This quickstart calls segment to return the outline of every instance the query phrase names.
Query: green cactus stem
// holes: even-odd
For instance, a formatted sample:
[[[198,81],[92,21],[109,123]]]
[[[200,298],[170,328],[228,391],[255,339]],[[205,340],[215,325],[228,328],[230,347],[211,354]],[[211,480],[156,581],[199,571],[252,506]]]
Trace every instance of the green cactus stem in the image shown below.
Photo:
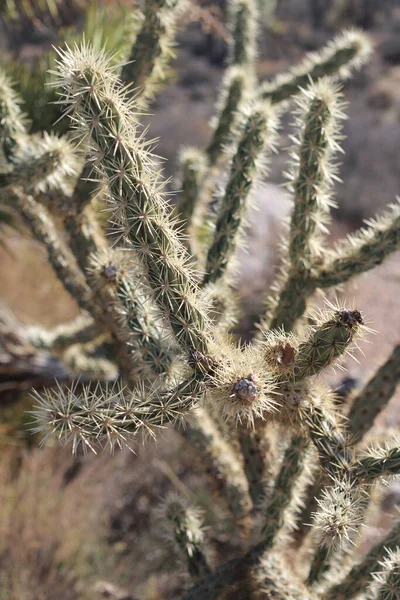
[[[18,95],[14,90],[11,82],[5,73],[0,70],[0,150],[7,162],[12,160],[15,151],[19,144],[26,136],[28,126],[28,122],[22,111],[21,106],[22,102]]]
[[[304,474],[306,465],[308,467],[310,441],[307,436],[301,434],[294,436],[285,452],[280,470],[275,482],[273,491],[269,499],[263,512],[265,512],[264,523],[262,530],[262,538],[265,544],[265,551],[270,548],[283,528],[288,531],[292,523],[293,514],[301,505],[301,497],[299,491],[300,476]],[[291,512],[290,519],[288,512]]]
[[[324,597],[327,600],[350,600],[362,592],[372,580],[372,574],[378,571],[380,563],[384,556],[386,551],[395,550],[400,546],[400,520],[393,527],[383,540],[373,546],[360,562],[356,564],[347,572],[342,581],[333,585],[326,590]],[[332,582],[336,577],[336,580],[343,576],[342,572],[332,574]]]
[[[329,258],[316,268],[312,276],[313,285],[317,288],[324,288],[338,285],[357,275],[367,271],[382,263],[385,258],[400,246],[400,206],[399,202],[391,207],[384,215],[368,222],[368,227],[361,230],[355,234],[349,236],[347,240],[339,244],[336,249]]]
[[[146,0],[144,9],[142,26],[132,47],[130,55],[121,72],[121,80],[132,85],[132,90],[137,90],[145,99],[153,96],[156,89],[157,84],[165,78],[165,67],[173,54],[172,50],[177,19],[181,12],[183,3],[173,0]]]
[[[293,374],[295,381],[299,381],[307,377],[316,375],[333,363],[346,352],[364,324],[363,318],[361,314],[358,310],[352,310],[345,308],[341,308],[333,313],[330,319],[316,326],[307,340],[299,345],[297,358],[295,362]]]
[[[72,321],[55,326],[52,330],[47,330],[41,327],[33,326],[27,327],[25,330],[26,340],[38,349],[51,350],[57,352],[61,352],[73,344],[80,344],[88,342],[98,336],[99,332],[98,327],[90,316],[86,313],[82,313]]]
[[[368,58],[371,52],[371,44],[368,37],[361,31],[356,29],[352,29],[340,34],[318,53],[313,53],[307,56],[304,61],[287,73],[278,75],[273,81],[262,84],[260,88],[260,96],[264,99],[269,99],[272,104],[283,102],[296,95],[312,81],[317,81],[320,77],[331,76],[345,78],[351,70],[359,68]]]
[[[247,482],[242,466],[231,445],[221,435],[215,422],[204,408],[198,408],[192,415],[190,426],[184,428],[181,433],[196,449],[201,450],[202,455],[216,475],[218,480],[224,489],[224,496],[232,514],[240,523],[245,524],[252,505]]]
[[[356,479],[365,483],[374,481],[376,479],[384,476],[393,475],[398,475],[400,472],[400,446],[391,447],[387,445],[386,447],[369,448],[353,465],[354,475]]]
[[[167,524],[163,523],[163,527],[169,526],[173,530],[169,533],[175,542],[184,558],[189,574],[194,582],[200,581],[211,572],[203,551],[204,541],[204,535],[200,513],[197,509],[189,505],[180,497],[176,493],[171,493],[164,501],[162,506],[159,510],[159,514],[163,521],[166,520]]]
[[[288,174],[290,191],[293,198],[293,208],[291,214],[287,255],[282,271],[282,280],[277,298],[272,299],[270,330],[282,327],[288,332],[292,329],[296,321],[305,311],[307,298],[313,293],[315,286],[311,279],[311,270],[314,262],[321,252],[320,231],[327,219],[329,209],[332,204],[330,197],[336,170],[330,164],[333,153],[339,149],[337,141],[340,133],[339,121],[343,118],[341,96],[337,87],[324,78],[301,93],[297,100],[298,108],[297,125],[302,132],[300,138],[295,138],[295,145],[292,152],[293,161]]]
[[[156,430],[164,427],[168,424],[184,419],[188,412],[197,406],[201,399],[203,390],[201,381],[196,378],[191,378],[169,389],[161,390],[157,387],[149,392],[139,389],[129,390],[118,385],[112,387],[88,386],[78,391],[77,386],[49,389],[39,394],[35,392],[36,405],[35,416],[37,424],[33,431],[45,433],[44,441],[51,436],[55,436],[63,445],[72,442],[74,454],[80,445],[85,449],[100,447],[131,447],[139,433],[153,437]]]
[[[361,391],[354,398],[349,412],[347,416],[347,427],[350,434],[355,441],[359,442],[372,426],[375,419],[386,406],[392,396],[400,380],[400,345],[397,345],[388,359],[377,371]]]
[[[111,200],[117,212],[122,210],[122,217],[127,236],[140,257],[157,302],[168,318],[179,343],[190,352],[196,350],[203,355],[208,355],[207,332],[207,315],[198,295],[194,296],[195,278],[188,265],[188,256],[166,211],[166,201],[161,194],[162,181],[151,175],[152,167],[151,156],[140,138],[136,138],[127,121],[130,107],[126,94],[120,87],[117,80],[107,68],[107,61],[104,57],[96,58],[90,50],[83,48],[75,51],[67,50],[61,57],[59,68],[60,84],[64,91],[64,102],[72,106],[79,131],[83,137],[89,135],[96,152],[101,152],[102,158],[100,168],[108,180]],[[96,59],[100,62],[100,70],[97,66]]]
[[[253,70],[255,66],[258,20],[259,16],[255,0],[232,0],[229,4],[229,25],[231,32],[229,55],[229,63],[231,66],[236,65],[244,67],[249,70]]]
[[[231,67],[225,74],[223,80],[220,94],[217,106],[217,113],[212,122],[212,126],[213,130],[211,140],[206,150],[206,154],[210,165],[215,165],[221,156],[224,148],[229,144],[238,115],[238,111],[245,96],[248,85],[248,77],[244,69],[239,67]]]
[[[181,153],[180,157],[182,173],[181,189],[177,206],[176,211],[179,216],[180,226],[185,233],[189,229],[192,219],[193,214],[199,199],[207,167],[207,160],[205,154],[196,148],[185,148]]]
[[[257,170],[257,163],[265,146],[269,148],[273,147],[276,126],[274,114],[268,105],[256,105],[249,110],[250,112],[245,123],[236,152],[231,162],[230,175],[221,204],[216,224],[214,238],[207,256],[206,273],[203,280],[203,285],[216,282],[224,273],[235,247],[235,239],[243,219],[246,208],[246,201],[250,193]]]
[[[383,560],[380,564],[381,568],[379,572],[373,574],[374,579],[374,583],[372,587],[370,596],[372,600],[398,600],[400,587],[400,548],[395,549],[397,550],[387,552]]]

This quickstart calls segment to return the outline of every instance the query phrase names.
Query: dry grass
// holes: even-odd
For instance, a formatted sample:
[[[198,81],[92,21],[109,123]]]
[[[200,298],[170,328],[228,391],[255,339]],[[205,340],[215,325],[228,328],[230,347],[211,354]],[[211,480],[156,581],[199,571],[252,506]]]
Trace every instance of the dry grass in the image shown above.
[[[105,484],[111,464],[111,460],[103,459],[100,470],[98,461],[90,460],[72,482],[66,483],[74,462],[68,450],[48,449],[31,451],[3,449],[0,464],[0,600],[66,600],[86,597],[82,592],[100,569],[106,565],[105,544],[106,520],[104,510],[105,499],[101,489]]]

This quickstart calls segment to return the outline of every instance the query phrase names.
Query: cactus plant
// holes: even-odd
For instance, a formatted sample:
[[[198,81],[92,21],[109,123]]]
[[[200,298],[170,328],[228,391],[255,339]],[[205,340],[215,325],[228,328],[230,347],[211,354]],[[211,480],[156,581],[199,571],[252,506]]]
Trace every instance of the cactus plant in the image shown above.
[[[360,450],[357,438],[365,434],[394,391],[399,378],[398,349],[356,397],[346,422],[321,375],[345,356],[368,329],[360,309],[328,302],[324,310],[307,309],[313,294],[375,267],[400,246],[399,204],[330,251],[325,238],[335,176],[334,154],[338,151],[344,105],[338,80],[366,61],[371,47],[364,33],[349,30],[291,72],[259,86],[256,77],[255,58],[256,4],[251,0],[232,0],[229,13],[231,38],[228,73],[223,82],[211,141],[206,150],[186,149],[182,154],[182,191],[173,209],[168,202],[158,160],[153,154],[139,117],[144,103],[150,101],[165,36],[180,3],[148,0],[141,30],[130,54],[134,62],[118,68],[109,54],[85,42],[60,49],[52,80],[74,138],[30,135],[17,96],[2,74],[0,137],[5,167],[0,179],[2,200],[16,207],[36,238],[44,245],[57,276],[82,309],[79,319],[50,331],[26,327],[25,338],[33,346],[68,360],[71,370],[97,372],[97,385],[62,385],[35,392],[35,430],[84,449],[131,446],[141,434],[156,436],[159,428],[184,423],[183,441],[193,445],[217,476],[234,528],[248,545],[244,554],[218,565],[213,562],[196,507],[175,495],[166,497],[158,515],[184,561],[194,584],[182,597],[186,600],[229,598],[276,598],[295,599],[350,598],[359,593],[384,600],[392,600],[398,581],[399,526],[396,522],[387,538],[357,564],[351,551],[362,531],[375,481],[400,473],[399,444]],[[263,174],[268,151],[276,145],[277,119],[293,97],[296,128],[288,175],[293,208],[284,233],[280,276],[268,295],[259,331],[249,345],[236,339],[227,315],[235,301],[236,273],[232,256],[239,236],[245,236],[245,219],[255,181]],[[300,558],[289,572],[286,564],[294,529],[310,484],[318,480],[322,484]],[[95,220],[93,198],[99,195],[108,204],[110,232],[119,239],[113,249]],[[208,209],[210,191],[225,169],[228,175],[213,218]],[[88,346],[108,348],[108,359],[118,371],[118,380],[97,361]],[[61,214],[51,199],[58,195],[69,208]],[[60,231],[55,215],[63,218],[64,230]],[[369,572],[382,566],[382,573],[373,577]]]

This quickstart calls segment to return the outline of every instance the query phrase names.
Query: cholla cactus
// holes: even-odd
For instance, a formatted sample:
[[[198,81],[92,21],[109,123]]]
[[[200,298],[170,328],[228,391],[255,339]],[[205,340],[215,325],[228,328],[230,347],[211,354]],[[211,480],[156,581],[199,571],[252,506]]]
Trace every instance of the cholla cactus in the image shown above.
[[[187,564],[194,585],[183,597],[187,600],[227,598],[347,599],[359,594],[390,600],[398,586],[399,525],[358,564],[351,551],[361,533],[375,480],[400,473],[399,443],[360,451],[357,442],[368,431],[394,391],[399,377],[399,347],[355,399],[346,423],[321,375],[345,356],[368,329],[360,309],[327,302],[325,310],[306,312],[315,291],[334,286],[379,264],[400,245],[400,207],[395,203],[389,212],[331,250],[324,246],[329,213],[344,107],[338,80],[366,61],[371,47],[363,33],[349,30],[291,72],[259,86],[255,75],[257,4],[251,0],[232,0],[229,14],[231,38],[228,73],[223,82],[211,140],[206,150],[190,148],[182,152],[182,192],[173,211],[167,199],[164,181],[140,120],[140,110],[151,97],[163,56],[172,46],[172,27],[181,7],[180,1],[147,0],[140,31],[128,61],[121,72],[107,52],[94,49],[90,42],[61,49],[53,78],[60,102],[74,132],[74,144],[67,138],[31,136],[13,88],[2,74],[0,84],[0,137],[4,167],[0,180],[2,199],[17,208],[34,235],[44,244],[55,272],[83,311],[78,319],[49,331],[27,327],[21,338],[39,351],[55,354],[72,372],[89,373],[98,383],[63,385],[36,392],[36,430],[86,449],[129,446],[143,433],[155,436],[160,428],[185,422],[182,437],[199,452],[220,482],[219,487],[239,536],[250,545],[243,555],[219,565],[213,564],[198,513],[177,496],[168,497],[160,510],[161,520]],[[257,336],[248,346],[240,343],[231,332],[236,276],[232,257],[239,237],[246,236],[245,222],[252,189],[264,170],[269,151],[276,146],[277,119],[291,96],[295,97],[296,132],[288,174],[293,206],[282,245],[282,270],[268,298]],[[289,576],[284,565],[297,519],[312,483],[322,481],[304,547]],[[95,195],[108,202],[110,231],[120,236],[113,250],[95,218]],[[208,212],[209,194],[225,169],[228,175],[214,216]],[[371,573],[383,563],[383,572],[373,580]],[[54,217],[62,216],[63,233]],[[54,198],[63,198],[62,212]]]

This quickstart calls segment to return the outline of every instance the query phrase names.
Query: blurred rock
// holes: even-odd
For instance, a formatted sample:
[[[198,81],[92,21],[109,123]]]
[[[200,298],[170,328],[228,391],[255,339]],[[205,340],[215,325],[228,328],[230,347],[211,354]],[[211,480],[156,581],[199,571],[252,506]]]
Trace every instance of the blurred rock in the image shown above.
[[[396,506],[400,506],[400,481],[392,481],[389,485],[381,505],[383,510],[387,512],[391,510]]]

